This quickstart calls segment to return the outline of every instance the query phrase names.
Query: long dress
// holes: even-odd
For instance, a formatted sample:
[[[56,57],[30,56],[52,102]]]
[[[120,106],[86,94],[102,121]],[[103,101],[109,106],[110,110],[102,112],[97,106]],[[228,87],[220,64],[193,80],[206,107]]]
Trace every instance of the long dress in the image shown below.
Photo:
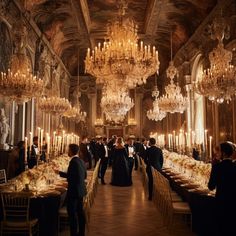
[[[113,157],[112,168],[112,177],[111,184],[117,186],[128,186],[132,185],[130,174],[129,175],[128,157],[127,153],[124,147],[116,147],[113,152],[112,159]]]

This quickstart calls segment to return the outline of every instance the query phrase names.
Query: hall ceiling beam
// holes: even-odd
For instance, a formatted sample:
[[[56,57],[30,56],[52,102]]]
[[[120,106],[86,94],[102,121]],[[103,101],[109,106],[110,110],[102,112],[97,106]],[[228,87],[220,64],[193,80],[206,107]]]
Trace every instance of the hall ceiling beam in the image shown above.
[[[144,29],[144,33],[148,35],[154,35],[158,26],[160,18],[159,16],[160,16],[162,1],[163,0],[150,0],[147,7],[146,12],[145,25]]]

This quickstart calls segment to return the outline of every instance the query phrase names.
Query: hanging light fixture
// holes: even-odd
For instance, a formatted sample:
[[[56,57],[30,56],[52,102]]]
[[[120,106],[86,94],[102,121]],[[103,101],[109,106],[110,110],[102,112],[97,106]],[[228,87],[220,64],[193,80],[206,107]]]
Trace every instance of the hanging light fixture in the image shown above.
[[[43,92],[43,81],[32,74],[31,63],[28,58],[25,50],[26,44],[25,40],[27,36],[27,30],[22,19],[18,25],[13,27],[13,31],[16,43],[16,52],[12,56],[10,60],[10,65],[7,71],[0,73],[0,96],[6,97],[10,100],[20,104],[21,103],[29,101],[32,97],[40,97]]]
[[[128,111],[134,106],[134,102],[133,101],[129,96],[127,91],[121,88],[113,87],[108,87],[110,88],[105,87],[103,91],[103,95],[101,101],[101,107],[106,116],[106,120],[110,121],[114,121],[116,123],[122,122],[124,119]]]
[[[124,0],[118,2],[119,16],[117,20],[108,25],[107,32],[107,37],[104,42],[103,46],[99,43],[92,52],[89,47],[85,61],[85,71],[96,77],[98,83],[103,83],[118,81],[122,84],[127,86],[127,88],[133,88],[137,85],[140,85],[146,82],[147,78],[159,70],[158,52],[154,46],[151,50],[151,45],[144,46],[142,40],[138,46],[137,26],[131,18],[125,16],[125,10],[127,7],[127,2]]]
[[[160,121],[164,118],[166,117],[166,112],[161,111],[159,107],[158,100],[159,92],[157,87],[157,83],[155,79],[155,84],[154,89],[152,93],[152,97],[154,98],[153,107],[154,108],[147,111],[147,116],[149,120]]]
[[[218,18],[216,18],[211,26],[211,31],[212,39],[217,39],[218,43],[216,48],[214,48],[212,52],[209,53],[210,68],[203,71],[202,79],[196,82],[195,85],[196,92],[203,96],[208,97],[209,100],[219,102],[217,103],[222,103],[225,101],[229,102],[235,94],[236,90],[236,68],[231,64],[232,58],[232,52],[225,49],[224,47],[223,40],[225,37],[229,37],[229,25],[227,25],[225,20],[222,15]]]
[[[169,66],[166,71],[167,77],[168,78],[170,79],[170,83],[165,87],[165,95],[164,95],[158,99],[159,107],[162,111],[172,113],[183,113],[186,109],[188,105],[188,98],[182,95],[180,86],[178,84],[175,84],[174,80],[175,76],[178,78],[179,73],[177,68],[174,65],[174,63],[172,59],[172,33],[171,36],[171,62],[170,60]]]
[[[39,100],[39,107],[43,112],[52,114],[53,115],[57,115],[62,116],[71,109],[71,105],[69,101],[67,99],[58,97],[44,97]]]

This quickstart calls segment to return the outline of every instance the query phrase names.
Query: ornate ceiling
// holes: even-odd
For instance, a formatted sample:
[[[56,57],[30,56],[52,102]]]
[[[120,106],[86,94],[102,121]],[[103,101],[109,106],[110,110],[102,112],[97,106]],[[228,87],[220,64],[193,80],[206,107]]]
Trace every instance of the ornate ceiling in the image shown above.
[[[83,68],[83,61],[85,56],[85,52],[87,48],[95,45],[98,41],[102,41],[106,33],[106,25],[108,21],[114,19],[117,13],[116,0],[26,0],[26,9],[30,12],[36,23],[41,30],[46,36],[55,52],[59,55],[72,76],[78,74],[78,65]],[[173,36],[173,48],[175,53],[186,43],[196,29],[216,5],[217,0],[128,0],[128,7],[127,12],[129,16],[132,16],[137,23],[139,28],[139,37],[147,44],[149,43],[158,47],[161,64],[161,71],[166,68],[170,59],[170,33],[172,30]]]

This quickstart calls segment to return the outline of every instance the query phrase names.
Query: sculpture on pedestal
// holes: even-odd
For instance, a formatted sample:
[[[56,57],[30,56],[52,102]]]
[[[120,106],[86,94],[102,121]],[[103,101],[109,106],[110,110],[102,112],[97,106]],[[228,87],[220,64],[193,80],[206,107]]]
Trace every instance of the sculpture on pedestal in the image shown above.
[[[1,108],[0,113],[0,149],[8,150],[9,149],[9,145],[6,142],[8,136],[10,131],[10,127],[8,123],[7,122],[7,117],[6,117],[4,108]]]

